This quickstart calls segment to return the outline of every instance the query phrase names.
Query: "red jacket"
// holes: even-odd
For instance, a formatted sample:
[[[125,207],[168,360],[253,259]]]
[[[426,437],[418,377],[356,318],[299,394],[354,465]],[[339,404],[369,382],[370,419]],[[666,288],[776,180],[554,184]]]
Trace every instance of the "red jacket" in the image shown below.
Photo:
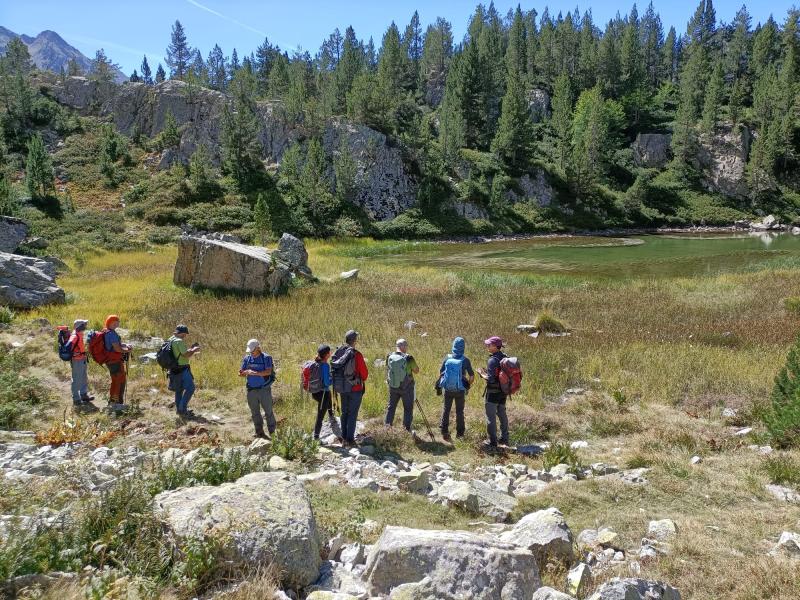
[[[68,341],[68,343],[72,344],[73,351],[72,360],[82,360],[86,358],[86,354],[84,338],[82,332],[78,332],[73,330],[73,331]]]
[[[355,352],[355,365],[354,369],[355,373],[361,380],[363,384],[357,385],[352,387],[352,391],[355,392],[363,391],[365,388],[363,382],[367,380],[368,376],[368,370],[363,355],[357,349]]]

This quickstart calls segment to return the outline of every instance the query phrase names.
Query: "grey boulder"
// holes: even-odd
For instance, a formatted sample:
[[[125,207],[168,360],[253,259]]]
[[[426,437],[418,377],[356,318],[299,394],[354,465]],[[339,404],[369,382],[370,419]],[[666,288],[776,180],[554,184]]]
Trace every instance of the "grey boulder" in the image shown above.
[[[288,233],[284,233],[278,243],[277,249],[274,253],[275,257],[286,264],[290,270],[309,276],[311,272],[308,266],[308,254],[303,241]]]
[[[448,504],[456,506],[469,513],[489,517],[498,522],[507,521],[519,501],[514,497],[497,490],[485,482],[476,479],[471,481],[448,480],[438,487],[437,494]]]
[[[544,586],[538,589],[533,595],[532,600],[575,600],[574,597],[549,587]]]
[[[280,571],[282,584],[294,588],[308,586],[316,580],[319,572],[321,543],[309,499],[304,487],[292,474],[280,472],[256,472],[245,476],[234,482],[216,486],[199,486],[164,492],[154,498],[154,507],[163,518],[172,541],[177,548],[190,539],[216,538],[221,542],[224,555],[235,567],[250,568],[272,565]]]
[[[24,221],[10,216],[0,216],[0,252],[13,253],[26,238],[28,234],[28,226]]]
[[[365,574],[370,594],[377,596],[387,596],[395,587],[404,586],[402,595],[393,592],[392,598],[455,600],[467,598],[475,600],[530,600],[533,592],[541,586],[537,563],[532,553],[525,549],[470,532],[421,530],[390,526],[385,528],[381,536],[369,554]]]
[[[600,587],[597,592],[592,595],[588,600],[680,600],[680,593],[675,588],[663,583],[632,578],[622,579],[615,578]]]
[[[549,560],[559,562],[570,563],[574,560],[573,536],[561,512],[556,508],[551,508],[528,514],[518,521],[511,529],[500,534],[500,540],[526,548],[532,552],[537,557],[537,561],[542,564]]]
[[[56,269],[49,262],[36,258],[17,255],[4,252],[0,252],[0,303],[18,308],[30,308],[46,304],[63,303],[65,299],[64,291],[55,284]]]

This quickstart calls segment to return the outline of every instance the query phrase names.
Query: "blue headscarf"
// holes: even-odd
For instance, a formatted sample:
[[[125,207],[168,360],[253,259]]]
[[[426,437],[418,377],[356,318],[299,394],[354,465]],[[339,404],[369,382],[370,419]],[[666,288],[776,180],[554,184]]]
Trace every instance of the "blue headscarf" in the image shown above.
[[[465,347],[465,340],[460,337],[456,337],[453,342],[451,352],[454,358],[460,358],[464,355]]]

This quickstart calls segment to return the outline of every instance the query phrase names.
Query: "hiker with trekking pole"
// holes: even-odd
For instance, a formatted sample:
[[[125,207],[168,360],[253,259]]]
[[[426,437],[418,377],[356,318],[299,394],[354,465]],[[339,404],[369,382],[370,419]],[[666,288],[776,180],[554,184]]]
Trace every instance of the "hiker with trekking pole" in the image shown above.
[[[503,446],[509,446],[509,430],[506,406],[507,399],[520,388],[522,373],[517,357],[509,357],[502,352],[503,340],[497,336],[492,336],[484,341],[489,357],[486,370],[479,368],[478,373],[486,382],[484,393],[488,440],[483,444],[491,449],[496,449],[498,444],[496,419],[500,420],[501,436],[498,443]]]
[[[323,344],[318,347],[317,357],[304,363],[302,369],[302,387],[304,391],[308,392],[317,403],[317,412],[313,434],[314,440],[319,440],[321,430],[324,418],[327,413],[332,424],[336,421],[332,406],[331,387],[332,381],[330,367],[328,360],[331,354],[330,346]]]
[[[389,390],[388,400],[385,418],[385,427],[392,427],[397,406],[401,399],[403,406],[403,426],[405,430],[413,434],[412,428],[414,404],[416,399],[414,374],[419,373],[419,368],[413,356],[408,353],[408,342],[401,338],[396,341],[396,350],[386,357],[387,374],[386,379]]]
[[[108,368],[111,379],[108,405],[124,404],[127,375],[127,359],[132,347],[123,343],[120,336],[116,331],[120,324],[120,317],[112,314],[105,319],[103,330],[90,332],[88,339],[89,352],[93,359],[100,365],[104,365]]]
[[[451,353],[446,356],[440,368],[440,373],[435,386],[437,395],[443,395],[443,410],[440,423],[440,430],[444,441],[450,442],[449,425],[451,409],[455,403],[456,421],[456,438],[462,438],[465,434],[465,400],[470,388],[474,381],[474,372],[469,359],[465,355],[465,340],[460,337],[455,337],[451,349]]]

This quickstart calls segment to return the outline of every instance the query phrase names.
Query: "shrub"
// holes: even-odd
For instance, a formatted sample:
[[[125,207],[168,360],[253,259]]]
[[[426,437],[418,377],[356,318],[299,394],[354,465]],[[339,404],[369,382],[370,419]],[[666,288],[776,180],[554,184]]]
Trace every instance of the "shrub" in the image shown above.
[[[583,466],[576,450],[571,447],[569,443],[556,441],[549,446],[542,455],[543,463],[543,467],[546,471],[559,464],[566,464],[570,467],[569,472],[577,475],[582,471]]]
[[[13,320],[16,314],[8,307],[4,306],[0,306],[0,324],[10,324]]]
[[[311,462],[315,459],[320,444],[308,433],[292,427],[278,429],[272,436],[272,449],[274,453],[287,460],[299,460],[305,463]]]
[[[546,310],[539,313],[536,317],[534,324],[542,333],[562,333],[567,331],[567,327],[563,321],[558,318],[549,311]]]
[[[36,444],[55,446],[53,447],[74,443],[83,443],[94,447],[105,446],[115,438],[119,432],[115,430],[106,430],[97,422],[88,423],[80,419],[73,421],[65,420],[53,424],[49,429],[37,432],[35,438]]]
[[[219,485],[223,483],[234,481],[249,473],[268,470],[268,460],[264,458],[251,458],[236,450],[222,452],[209,448],[200,448],[193,462],[185,463],[175,461],[167,463],[157,462],[153,475],[148,479],[147,485],[150,493],[154,495],[162,491],[175,489],[179,487],[202,485]]]
[[[770,400],[771,406],[762,414],[762,419],[775,445],[782,448],[796,446],[800,440],[800,339],[798,339],[787,356],[786,363],[776,377]]]
[[[181,232],[180,228],[175,226],[156,226],[148,234],[147,238],[150,243],[157,244],[168,244],[173,242],[180,236]]]
[[[762,464],[761,468],[769,478],[771,483],[783,485],[784,484],[800,487],[800,463],[789,455],[781,453],[767,457]]]
[[[0,428],[9,429],[14,429],[25,423],[33,407],[44,403],[48,397],[47,391],[37,378],[22,375],[24,365],[20,357],[0,346]]]

